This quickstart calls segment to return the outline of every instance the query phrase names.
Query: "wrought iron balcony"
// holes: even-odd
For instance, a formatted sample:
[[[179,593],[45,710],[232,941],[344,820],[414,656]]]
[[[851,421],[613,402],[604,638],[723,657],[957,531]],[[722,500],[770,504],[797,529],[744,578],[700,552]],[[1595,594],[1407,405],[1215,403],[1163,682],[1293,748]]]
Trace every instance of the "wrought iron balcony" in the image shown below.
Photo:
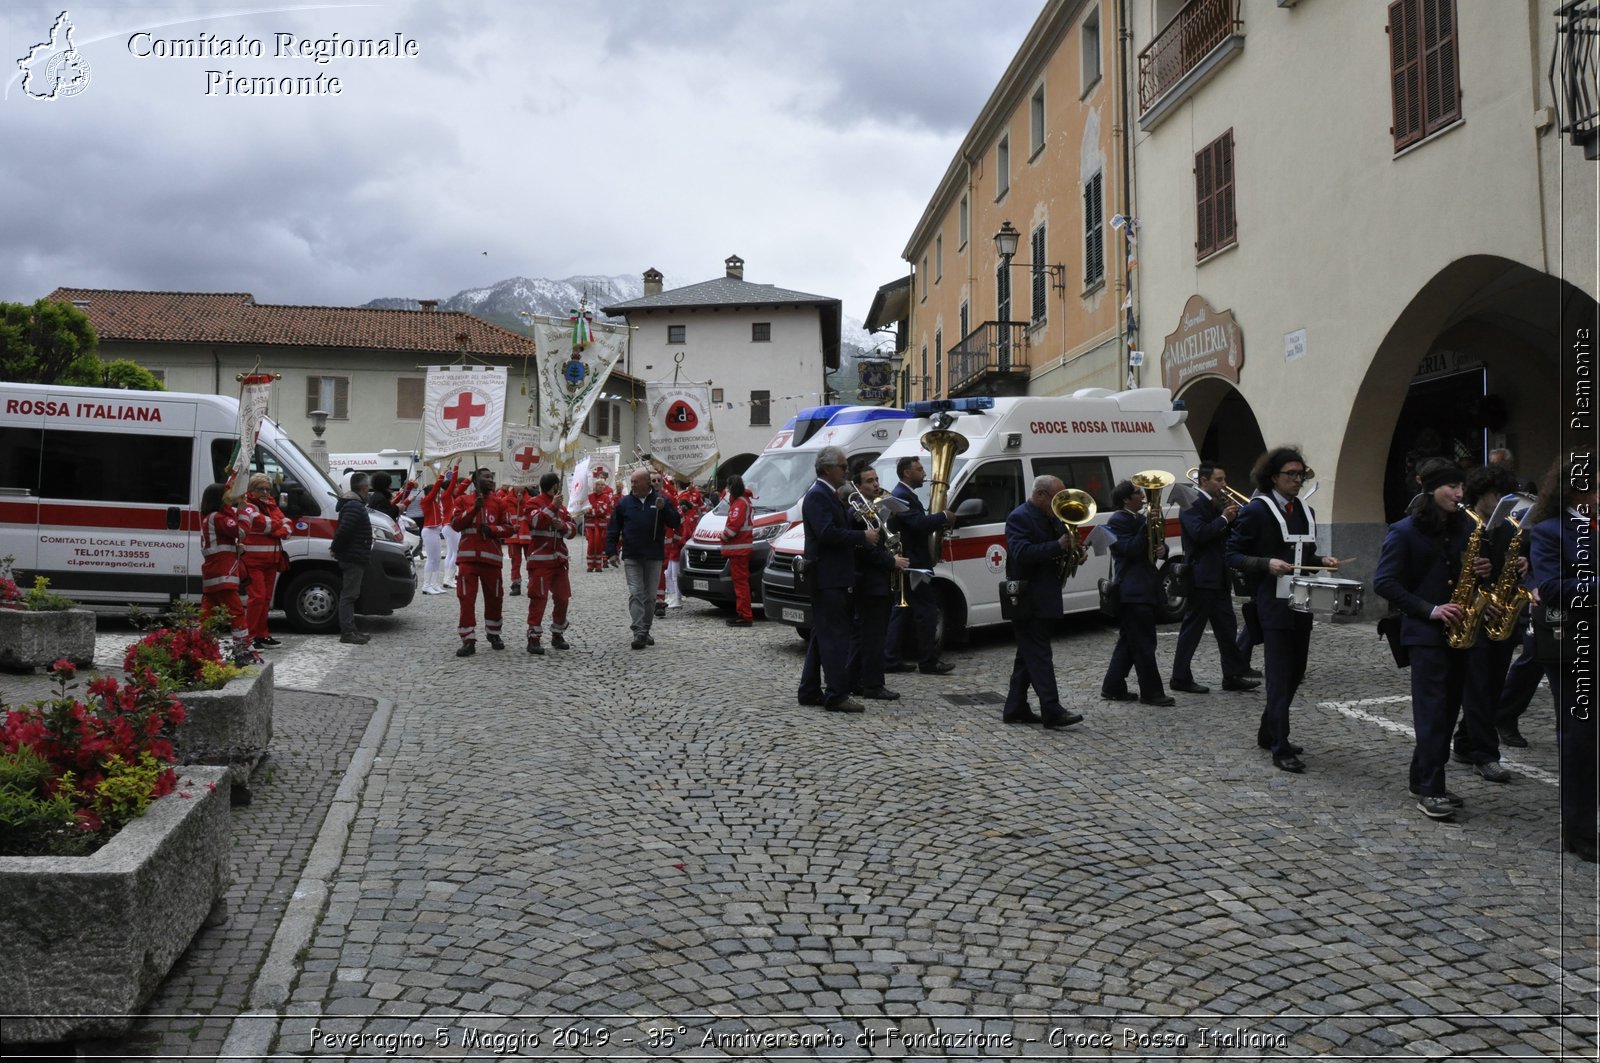
[[[1600,159],[1600,106],[1595,89],[1597,71],[1600,67],[1600,3],[1595,0],[1572,0],[1555,11],[1560,23],[1550,70],[1551,87],[1560,109],[1561,131],[1568,134],[1573,144],[1584,148],[1586,160]]]
[[[947,352],[949,395],[954,396],[981,388],[988,392],[1019,393],[1025,388],[1029,373],[1028,358],[1027,323],[988,321],[964,337]]]
[[[1167,91],[1198,65],[1210,52],[1241,29],[1240,0],[1190,0],[1139,55],[1139,109],[1142,114]]]

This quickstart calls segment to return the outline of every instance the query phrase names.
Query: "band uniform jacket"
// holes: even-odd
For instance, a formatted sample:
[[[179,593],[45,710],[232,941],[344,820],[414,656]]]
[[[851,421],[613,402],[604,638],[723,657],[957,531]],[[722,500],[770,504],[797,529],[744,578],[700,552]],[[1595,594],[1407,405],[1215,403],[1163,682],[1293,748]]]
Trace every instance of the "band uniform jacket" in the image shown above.
[[[1460,512],[1448,515],[1444,536],[1431,535],[1416,526],[1414,517],[1407,517],[1391,525],[1384,541],[1374,579],[1374,590],[1402,610],[1401,643],[1410,646],[1446,646],[1445,626],[1442,621],[1429,618],[1433,608],[1450,601],[1459,577],[1472,578],[1471,573],[1458,574],[1461,557],[1471,531],[1470,519]]]
[[[1113,558],[1113,581],[1119,585],[1120,601],[1129,604],[1157,604],[1165,602],[1166,596],[1159,572],[1149,555],[1149,527],[1146,515],[1122,509],[1112,514],[1104,526],[1112,541],[1109,548]]]
[[[1530,569],[1526,583],[1530,589],[1537,590],[1543,603],[1592,616],[1595,605],[1594,551],[1596,546],[1596,532],[1590,519],[1569,511],[1536,524],[1530,531]]]
[[[457,555],[457,564],[491,568],[498,572],[503,562],[502,542],[511,536],[514,518],[509,506],[497,493],[491,492],[485,499],[482,513],[478,514],[476,508],[477,494],[471,493],[463,494],[457,501],[451,526],[461,534]]]
[[[890,493],[907,504],[908,510],[904,513],[890,517],[891,527],[901,534],[902,551],[914,569],[931,569],[933,565],[931,534],[949,523],[944,513],[929,514],[921,500],[909,486],[900,481]]]
[[[1060,563],[1066,552],[1059,541],[1066,529],[1053,515],[1044,512],[1030,502],[1024,502],[1009,514],[1006,521],[1007,556],[1006,561],[1006,577],[1012,580],[1027,580],[1035,619],[1064,616]]]
[[[805,528],[805,555],[812,584],[816,589],[850,589],[855,581],[855,548],[866,543],[865,531],[850,528],[848,508],[826,481],[817,479],[803,498],[802,511]]]
[[[1221,590],[1229,586],[1226,568],[1226,544],[1231,526],[1222,515],[1215,499],[1207,498],[1203,493],[1198,495],[1192,504],[1180,512],[1180,520],[1185,558],[1190,567],[1192,586],[1203,589]]]
[[[1295,616],[1309,616],[1291,611],[1289,598],[1278,594],[1279,579],[1271,575],[1268,566],[1272,558],[1295,564],[1295,543],[1285,538],[1285,528],[1291,536],[1306,537],[1301,565],[1324,566],[1327,560],[1314,553],[1314,512],[1300,500],[1294,500],[1294,514],[1285,514],[1274,497],[1258,495],[1242,508],[1227,542],[1227,566],[1243,573],[1255,605],[1259,622],[1263,628],[1289,629],[1295,626]]]

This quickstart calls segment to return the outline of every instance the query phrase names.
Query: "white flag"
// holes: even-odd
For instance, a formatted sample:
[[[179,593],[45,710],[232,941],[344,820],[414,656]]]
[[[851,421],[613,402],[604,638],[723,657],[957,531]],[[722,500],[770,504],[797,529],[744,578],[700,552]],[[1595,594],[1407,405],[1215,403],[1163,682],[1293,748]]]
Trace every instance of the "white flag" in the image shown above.
[[[460,369],[430,367],[426,375],[424,413],[424,456],[429,459],[444,458],[465,453],[499,456],[503,429],[508,371],[503,367]]]
[[[696,384],[681,385],[649,382],[646,388],[652,460],[678,478],[693,482],[710,470],[720,456],[711,420],[709,386]]]
[[[503,476],[499,482],[504,485],[513,487],[536,486],[540,475],[539,470],[542,459],[538,438],[540,432],[536,427],[506,426],[503,454],[506,462]]]
[[[560,471],[569,471],[577,457],[577,441],[588,413],[603,390],[606,379],[622,358],[626,348],[628,329],[599,323],[585,323],[585,346],[578,348],[574,359],[574,328],[571,322],[541,317],[536,321],[539,376],[540,442],[544,457]]]
[[[230,474],[226,497],[231,502],[238,502],[246,494],[254,450],[261,425],[266,416],[271,394],[271,375],[257,374],[246,378],[241,385],[238,426],[238,448]]]
[[[593,456],[584,456],[574,467],[567,489],[567,510],[575,517],[587,513],[590,508],[588,500],[590,477],[590,471],[594,461]]]

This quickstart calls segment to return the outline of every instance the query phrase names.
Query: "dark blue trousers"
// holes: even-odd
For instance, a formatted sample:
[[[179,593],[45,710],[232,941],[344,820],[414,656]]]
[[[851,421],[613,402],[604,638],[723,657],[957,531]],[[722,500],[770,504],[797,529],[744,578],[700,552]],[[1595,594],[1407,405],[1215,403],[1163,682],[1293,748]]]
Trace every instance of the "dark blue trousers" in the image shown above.
[[[1292,627],[1268,627],[1263,629],[1265,691],[1266,701],[1258,731],[1258,744],[1270,749],[1275,756],[1285,753],[1284,746],[1289,741],[1290,723],[1290,706],[1306,671],[1312,626],[1311,615],[1295,613],[1291,617]]]
[[[1468,652],[1467,677],[1462,697],[1460,721],[1456,729],[1453,744],[1454,750],[1466,756],[1476,765],[1496,761],[1500,758],[1499,737],[1496,720],[1498,706],[1512,656],[1517,647],[1513,640],[1495,641],[1485,638]]]
[[[1558,712],[1557,729],[1560,748],[1560,796],[1563,834],[1568,837],[1596,838],[1597,818],[1596,793],[1596,709],[1592,695],[1581,709],[1577,699],[1579,687],[1575,667],[1550,664],[1545,666],[1555,696]],[[1588,718],[1578,718],[1574,710],[1584,712]]]
[[[1472,650],[1453,650],[1446,646],[1410,646],[1412,712],[1416,738],[1409,776],[1410,789],[1427,796],[1444,796],[1446,792],[1446,766],[1449,759],[1451,735],[1459,715]]]
[[[1173,683],[1193,683],[1192,658],[1203,637],[1206,626],[1210,625],[1218,645],[1223,677],[1227,679],[1240,678],[1249,666],[1238,644],[1237,623],[1229,590],[1214,588],[1192,588],[1182,621],[1170,675]]]
[[[848,668],[850,648],[851,614],[849,589],[844,588],[816,589],[813,598],[813,623],[798,691],[799,697],[806,699],[822,696],[825,705],[833,705],[845,699],[850,693]]]
[[[890,666],[900,663],[903,657],[913,655],[918,666],[929,667],[938,662],[938,654],[935,642],[938,605],[932,581],[925,581],[912,590],[909,574],[904,574],[907,608],[893,608],[889,622],[884,654],[885,665]],[[907,646],[908,638],[914,638],[914,645]],[[898,596],[890,600],[897,605]]]
[[[1154,605],[1122,602],[1118,611],[1119,636],[1101,687],[1103,692],[1122,693],[1127,691],[1127,677],[1131,668],[1137,672],[1140,697],[1145,700],[1162,697],[1165,693],[1156,654],[1156,627]]]
[[[1032,686],[1038,697],[1042,714],[1047,717],[1064,711],[1060,703],[1049,633],[1049,621],[1036,619],[1012,620],[1012,627],[1016,649],[1004,710],[1006,716],[1021,714],[1026,708],[1028,687]]]
[[[855,610],[848,671],[850,689],[869,690],[884,687],[884,646],[890,611],[890,600],[887,596],[866,595],[858,591],[855,600]]]
[[[1540,679],[1545,675],[1545,666],[1535,659],[1533,634],[1524,625],[1524,634],[1520,653],[1505,675],[1495,719],[1497,728],[1510,730],[1517,727],[1519,718],[1527,709],[1537,690]]]

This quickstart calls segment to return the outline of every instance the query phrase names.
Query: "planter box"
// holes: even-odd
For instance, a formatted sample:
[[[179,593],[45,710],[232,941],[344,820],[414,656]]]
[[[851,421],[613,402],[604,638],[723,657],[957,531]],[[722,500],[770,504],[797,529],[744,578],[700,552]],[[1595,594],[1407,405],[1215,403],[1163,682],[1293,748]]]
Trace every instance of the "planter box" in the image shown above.
[[[272,736],[274,683],[272,663],[252,667],[251,673],[232,679],[219,690],[183,693],[178,696],[186,710],[186,720],[177,729],[173,739],[179,763],[224,766],[230,768],[235,803],[248,804],[250,800],[249,777],[255,766],[268,750]]]
[[[157,801],[97,852],[83,857],[0,857],[0,936],[5,955],[0,974],[0,1043],[8,1044],[122,1036],[223,896],[229,879],[230,817],[226,768],[182,768],[177,791]]]
[[[96,629],[95,614],[88,609],[74,608],[69,610],[39,611],[0,609],[0,670],[25,671],[45,667],[64,657],[76,665],[87,666],[93,662]]]

